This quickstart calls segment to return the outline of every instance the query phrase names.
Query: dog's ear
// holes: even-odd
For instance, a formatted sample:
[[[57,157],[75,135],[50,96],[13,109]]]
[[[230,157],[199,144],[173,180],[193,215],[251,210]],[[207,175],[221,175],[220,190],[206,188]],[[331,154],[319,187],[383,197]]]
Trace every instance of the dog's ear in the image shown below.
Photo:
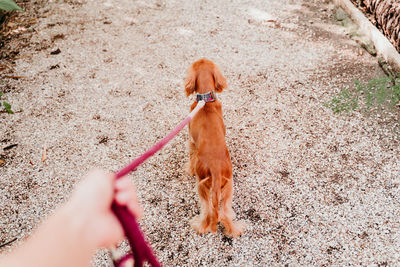
[[[186,96],[193,94],[196,88],[196,75],[194,70],[193,67],[189,67],[191,68],[188,70],[187,78],[186,76],[185,83],[185,88]]]
[[[224,77],[218,67],[215,64],[214,68],[213,73],[215,84],[215,91],[220,93],[221,91],[222,93],[223,89],[227,88],[226,78]]]

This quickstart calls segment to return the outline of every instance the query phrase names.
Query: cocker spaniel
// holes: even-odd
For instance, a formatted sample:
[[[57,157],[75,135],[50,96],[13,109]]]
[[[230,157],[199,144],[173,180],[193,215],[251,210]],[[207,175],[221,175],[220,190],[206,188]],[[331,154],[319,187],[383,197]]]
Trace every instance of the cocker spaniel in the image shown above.
[[[202,109],[196,114],[189,124],[189,151],[190,157],[188,169],[189,174],[196,176],[201,209],[200,215],[192,219],[191,224],[194,229],[200,234],[217,231],[217,223],[221,222],[225,229],[225,234],[232,237],[239,237],[243,232],[246,226],[241,222],[233,221],[235,215],[232,208],[233,181],[232,176],[232,165],[229,152],[225,142],[225,126],[223,121],[222,108],[222,104],[216,97],[216,93],[222,92],[227,86],[226,79],[222,74],[218,67],[211,61],[206,59],[202,59],[195,62],[190,66],[185,83],[185,91],[187,96],[197,92],[196,100],[191,106],[192,111],[200,100],[204,100],[206,103]]]

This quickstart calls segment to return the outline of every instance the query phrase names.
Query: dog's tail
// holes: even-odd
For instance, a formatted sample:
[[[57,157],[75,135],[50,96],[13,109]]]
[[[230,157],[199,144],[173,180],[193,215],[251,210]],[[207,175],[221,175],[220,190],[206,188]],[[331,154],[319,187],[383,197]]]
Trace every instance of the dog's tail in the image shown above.
[[[211,172],[212,180],[211,196],[212,204],[212,214],[211,225],[211,229],[214,233],[217,229],[217,225],[219,218],[219,206],[221,195],[221,181],[222,179],[221,172],[218,168],[214,168]]]

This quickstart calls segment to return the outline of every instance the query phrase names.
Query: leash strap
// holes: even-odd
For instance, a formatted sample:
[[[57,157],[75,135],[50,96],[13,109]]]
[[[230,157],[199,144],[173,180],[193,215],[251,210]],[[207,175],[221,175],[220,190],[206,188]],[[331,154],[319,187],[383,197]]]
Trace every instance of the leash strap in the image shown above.
[[[151,249],[145,240],[143,234],[140,230],[139,226],[135,219],[135,216],[130,212],[126,206],[121,206],[114,201],[111,208],[123,227],[126,236],[129,242],[134,260],[134,267],[142,267],[144,262],[147,261],[152,267],[161,267],[160,263],[158,262]],[[205,104],[205,101],[199,101],[196,106],[182,122],[165,137],[144,153],[118,172],[116,174],[116,178],[118,179],[133,171],[147,159],[165,146],[171,139],[181,131]],[[118,266],[124,262],[127,257],[126,256],[119,261],[113,263]]]

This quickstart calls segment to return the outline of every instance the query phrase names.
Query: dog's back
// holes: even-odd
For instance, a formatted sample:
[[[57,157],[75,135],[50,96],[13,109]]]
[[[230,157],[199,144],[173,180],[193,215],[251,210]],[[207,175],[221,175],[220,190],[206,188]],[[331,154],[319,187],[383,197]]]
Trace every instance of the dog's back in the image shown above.
[[[227,177],[231,177],[232,171],[232,167],[229,152],[225,143],[225,127],[222,114],[222,106],[221,101],[217,100],[211,103],[207,103],[199,112],[198,115],[193,118],[189,126],[190,135],[197,147],[199,160],[207,165],[205,170],[201,169],[197,169],[196,172],[204,172],[208,168],[215,164],[219,165],[225,169],[229,168],[229,173],[226,173]],[[192,107],[193,109],[196,105],[196,102]]]

